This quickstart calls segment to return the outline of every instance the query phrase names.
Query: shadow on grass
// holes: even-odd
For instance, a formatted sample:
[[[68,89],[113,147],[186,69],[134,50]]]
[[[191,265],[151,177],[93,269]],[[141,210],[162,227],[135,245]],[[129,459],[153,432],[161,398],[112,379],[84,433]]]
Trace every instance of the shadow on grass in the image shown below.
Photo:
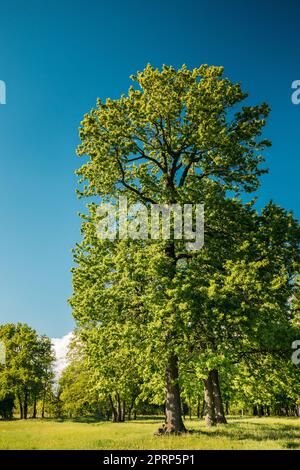
[[[246,440],[263,441],[267,440],[280,441],[284,441],[282,444],[284,448],[291,449],[300,448],[300,426],[296,426],[285,424],[269,424],[261,423],[239,422],[238,420],[233,423],[229,423],[226,425],[221,425],[210,430],[189,430],[194,434],[204,435],[212,439],[216,437],[225,438],[232,440]],[[295,442],[295,440],[299,440],[299,442]],[[251,430],[252,427],[256,429]]]
[[[96,416],[74,417],[74,418],[69,417],[51,418],[44,418],[45,422],[47,420],[54,422],[60,423],[67,422],[79,423],[94,424],[99,424],[108,423],[112,424],[121,425],[125,423],[128,424],[154,424],[165,421],[163,416],[148,415],[150,416],[140,416],[135,419],[127,420],[127,419],[123,422],[115,423],[105,418],[101,418]]]

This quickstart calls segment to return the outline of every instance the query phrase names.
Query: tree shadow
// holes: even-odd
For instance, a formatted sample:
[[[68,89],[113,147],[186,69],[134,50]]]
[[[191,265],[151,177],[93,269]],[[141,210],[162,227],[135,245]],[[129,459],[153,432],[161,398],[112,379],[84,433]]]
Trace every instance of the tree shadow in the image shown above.
[[[259,442],[267,440],[278,441],[284,441],[283,446],[288,449],[293,449],[300,448],[300,426],[290,425],[277,423],[279,424],[250,423],[236,421],[233,423],[229,423],[226,425],[221,425],[210,430],[200,429],[202,430],[192,430],[193,433],[206,436],[210,438],[220,437],[229,439],[230,440],[253,440]],[[251,427],[256,428],[251,431]]]

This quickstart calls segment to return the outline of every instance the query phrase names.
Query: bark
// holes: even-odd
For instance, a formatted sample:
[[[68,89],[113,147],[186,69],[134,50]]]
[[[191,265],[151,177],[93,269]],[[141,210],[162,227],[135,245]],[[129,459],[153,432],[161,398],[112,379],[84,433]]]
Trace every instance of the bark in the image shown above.
[[[37,415],[37,400],[35,396],[34,398],[33,409],[33,413],[32,418],[35,419],[36,419]]]
[[[111,395],[108,396],[111,409],[112,421],[115,422],[117,421],[117,412],[115,407],[114,406],[114,405]]]
[[[117,402],[117,413],[116,420],[117,422],[121,422],[121,403],[119,394],[117,392],[116,396]]]
[[[226,418],[225,416],[224,409],[221,392],[218,371],[215,369],[211,371],[211,376],[213,392],[215,411],[216,422],[219,424],[227,424]]]
[[[23,419],[23,405],[21,397],[18,395],[19,406],[20,412],[20,419]]]
[[[43,395],[42,406],[41,413],[41,417],[43,420],[45,413],[45,404],[46,392],[45,391]]]
[[[27,394],[26,394],[24,399],[23,414],[23,419],[25,419],[26,420],[28,416],[28,409]]]
[[[202,405],[200,412],[200,419],[202,419],[204,415],[205,411],[205,401],[203,398]]]
[[[45,407],[47,392],[48,383],[49,382],[45,381],[43,390],[42,403],[41,414],[41,418],[43,419],[45,415]]]
[[[131,413],[133,409],[133,408],[136,398],[134,395],[131,400],[131,402],[128,409],[127,413],[128,417],[128,421],[132,420],[131,419]]]
[[[163,429],[163,433],[171,433],[178,434],[186,431],[182,418],[182,411],[181,404],[180,389],[178,381],[178,359],[176,355],[171,355],[168,360],[165,377],[166,391],[166,398],[165,425]]]
[[[122,400],[121,404],[121,408],[120,421],[123,422],[125,421],[125,419],[126,405],[125,400]]]
[[[182,407],[179,384],[178,359],[175,353],[170,353],[167,363],[165,373],[166,404],[165,409],[165,425],[156,432],[156,434],[178,434],[186,432],[182,417]],[[168,244],[165,250],[166,255],[170,261],[170,270],[168,274],[170,279],[174,278],[176,271],[176,261],[175,246],[174,241]],[[169,201],[173,203],[177,201]]]
[[[204,396],[206,411],[205,420],[205,424],[208,428],[216,425],[215,409],[213,391],[212,379],[211,374],[211,370],[208,375],[207,379],[204,379]]]
[[[20,413],[22,416],[21,420],[22,419],[27,419],[28,415],[28,392],[26,388],[24,391],[24,397],[23,402],[21,398],[20,401]],[[22,412],[21,410],[22,408]]]
[[[197,410],[196,414],[198,419],[200,419],[200,398],[198,395],[197,404]]]

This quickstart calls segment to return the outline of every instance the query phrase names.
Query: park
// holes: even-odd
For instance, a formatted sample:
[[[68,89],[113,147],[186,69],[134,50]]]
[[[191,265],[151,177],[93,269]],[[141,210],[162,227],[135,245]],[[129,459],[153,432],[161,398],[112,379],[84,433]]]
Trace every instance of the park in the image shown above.
[[[150,464],[196,464],[206,451],[278,451],[287,458],[300,450],[300,330],[299,109],[300,86],[297,53],[299,20],[285,2],[260,2],[165,0],[147,6],[137,0],[106,2],[99,0],[54,0],[50,2],[11,0],[2,4],[0,42],[7,45],[2,52],[0,90],[0,142],[2,195],[0,243],[1,275],[0,344],[0,450],[100,451],[77,453],[106,458],[105,465],[138,466],[137,454],[126,451],[157,451]],[[180,462],[181,451],[194,451],[195,462]],[[222,460],[223,452],[207,452]]]
[[[5,363],[0,366],[1,403],[3,446],[21,446],[39,448],[87,448],[109,446],[113,448],[205,448],[297,448],[299,444],[300,390],[297,360],[299,336],[299,259],[300,226],[291,212],[271,202],[258,211],[253,201],[244,203],[241,193],[253,193],[265,171],[262,153],[271,143],[261,136],[269,113],[269,105],[240,106],[247,97],[239,84],[233,83],[225,76],[223,67],[202,65],[192,70],[183,65],[179,70],[165,65],[159,70],[149,64],[132,79],[139,85],[117,100],[97,101],[96,107],[83,117],[79,130],[80,142],[77,153],[85,162],[76,172],[82,188],[79,196],[87,200],[88,215],[82,214],[81,242],[74,248],[73,292],[69,302],[77,326],[69,346],[67,365],[58,378],[53,371],[54,353],[51,340],[24,323],[8,323],[0,327],[0,339],[5,347]],[[137,236],[121,238],[99,236],[99,209],[91,197],[100,201],[115,200],[120,197],[147,212],[151,204],[168,208],[168,224],[170,228],[170,209],[186,203],[204,204],[204,242],[192,250],[175,232],[168,230],[168,236],[150,238]],[[142,225],[137,210],[130,213],[130,224]],[[166,214],[159,220],[158,213],[150,228],[165,224]],[[113,219],[113,230],[118,229],[119,219]],[[232,118],[232,106],[239,107]],[[78,441],[83,429],[87,436]],[[13,444],[8,442],[13,429]]]

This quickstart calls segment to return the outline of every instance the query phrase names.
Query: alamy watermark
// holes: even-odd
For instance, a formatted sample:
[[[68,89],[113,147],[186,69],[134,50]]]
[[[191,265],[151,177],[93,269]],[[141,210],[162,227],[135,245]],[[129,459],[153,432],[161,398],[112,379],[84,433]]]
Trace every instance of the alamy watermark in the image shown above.
[[[299,365],[300,363],[300,340],[294,340],[292,344],[292,348],[295,349],[295,350],[292,355],[292,361],[295,365]]]
[[[2,80],[0,80],[0,105],[5,105],[6,103],[6,83]]]
[[[187,250],[191,251],[202,249],[204,242],[204,204],[151,204],[147,206],[141,203],[129,205],[126,197],[120,196],[117,204],[102,202],[97,209],[97,214],[100,219],[97,224],[97,234],[100,239],[108,239],[112,240],[119,239],[145,240],[149,239],[156,240],[185,240]]]
[[[294,105],[299,105],[300,103],[300,80],[296,80],[292,82],[291,88],[294,90],[291,96],[291,100]]]
[[[6,361],[6,350],[4,342],[0,341],[0,365],[4,365]]]

